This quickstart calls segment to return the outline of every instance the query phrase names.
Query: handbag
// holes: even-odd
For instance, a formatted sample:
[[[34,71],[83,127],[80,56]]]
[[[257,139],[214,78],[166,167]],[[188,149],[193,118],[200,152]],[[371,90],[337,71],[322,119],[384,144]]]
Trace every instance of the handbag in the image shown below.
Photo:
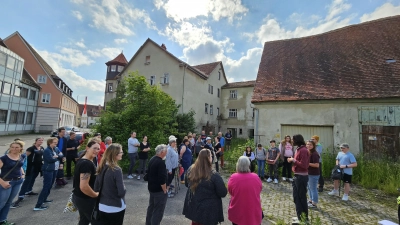
[[[104,181],[104,177],[108,169],[108,167],[107,167],[102,176],[102,182],[100,187],[99,194],[96,200],[96,202],[91,215],[91,219],[95,221],[99,221],[100,219],[99,206],[100,198],[101,194]]]
[[[72,200],[73,196],[73,191],[70,195],[64,210],[63,213],[70,212],[76,212],[77,210],[77,209]]]

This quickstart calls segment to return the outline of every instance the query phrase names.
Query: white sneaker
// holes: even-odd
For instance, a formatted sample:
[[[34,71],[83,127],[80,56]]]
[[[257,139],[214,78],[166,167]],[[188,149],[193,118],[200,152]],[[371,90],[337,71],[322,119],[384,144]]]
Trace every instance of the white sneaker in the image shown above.
[[[282,177],[282,180],[285,181],[286,181],[286,177]]]
[[[274,179],[274,183],[277,184],[278,184],[278,180],[276,179]]]
[[[328,193],[328,195],[337,196],[339,196],[339,192],[336,190],[332,190],[332,191]]]
[[[138,174],[133,174],[133,177],[136,177],[137,175]]]
[[[273,179],[269,178],[267,180],[268,183],[272,182],[272,180]]]
[[[133,176],[132,175],[128,175],[127,178],[129,179],[133,179]]]
[[[137,175],[137,180],[140,180],[141,179],[140,174],[138,177]]]
[[[293,182],[293,179],[291,178],[288,179],[290,180],[288,181]]]
[[[349,196],[346,194],[344,194],[342,198],[343,201],[348,201],[349,200]]]

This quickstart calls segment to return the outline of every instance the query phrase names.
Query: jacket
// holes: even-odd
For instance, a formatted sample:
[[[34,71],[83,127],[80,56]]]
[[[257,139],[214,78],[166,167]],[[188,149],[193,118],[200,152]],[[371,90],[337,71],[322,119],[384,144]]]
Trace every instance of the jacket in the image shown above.
[[[212,171],[211,177],[209,181],[202,180],[197,187],[195,193],[192,193],[189,187],[186,194],[183,211],[184,216],[193,221],[197,222],[201,224],[214,225],[224,221],[223,209],[222,202],[222,198],[227,195],[227,189],[222,178],[219,174],[214,171]],[[187,172],[185,178],[185,186],[190,187],[188,176],[192,167],[190,167]]]
[[[42,171],[54,171],[55,169],[55,162],[56,162],[64,157],[59,155],[60,152],[56,146],[54,150],[55,151],[58,157],[57,158],[53,158],[53,150],[52,150],[49,145],[44,151],[43,154],[43,160]]]
[[[62,149],[59,150],[63,153],[64,157],[66,154],[67,142],[67,138],[63,137],[62,136],[63,142],[63,143]],[[59,141],[61,137],[57,136],[57,138]]]
[[[304,145],[299,147],[298,148],[294,157],[295,161],[293,161],[292,170],[295,174],[309,175],[308,174],[308,169],[310,160],[310,156],[309,152],[305,146]]]
[[[106,165],[102,170],[100,174],[98,174],[95,183],[94,187],[94,191],[98,192],[103,184],[102,191],[100,198],[100,203],[109,206],[122,207],[121,198],[125,203],[125,198],[126,190],[124,185],[122,171],[119,167],[112,169]],[[103,174],[108,167],[108,169],[104,175],[104,180],[108,182],[103,182]]]

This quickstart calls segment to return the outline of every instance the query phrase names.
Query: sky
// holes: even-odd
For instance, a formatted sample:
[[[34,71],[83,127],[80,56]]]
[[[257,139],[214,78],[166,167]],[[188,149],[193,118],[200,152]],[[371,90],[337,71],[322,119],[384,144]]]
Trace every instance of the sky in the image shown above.
[[[0,38],[5,38],[17,31],[31,44],[73,91],[73,97],[81,103],[88,97],[88,104],[103,105],[106,73],[106,62],[113,59],[123,51],[128,62],[148,37],[160,44],[164,43],[170,52],[191,65],[222,61],[229,83],[256,79],[264,43],[270,41],[308,36],[325,32],[342,27],[393,15],[400,15],[400,0],[245,0],[68,0],[61,1],[47,0],[23,1],[3,0],[1,6],[0,21],[4,21],[0,27]]]

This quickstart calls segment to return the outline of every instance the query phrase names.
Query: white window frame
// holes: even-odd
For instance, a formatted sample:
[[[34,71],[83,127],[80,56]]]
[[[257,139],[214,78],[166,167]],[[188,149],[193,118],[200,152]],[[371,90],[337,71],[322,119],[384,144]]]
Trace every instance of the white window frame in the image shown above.
[[[156,84],[156,77],[157,76],[153,75],[149,77],[151,78],[150,79],[149,82],[150,80],[150,85],[152,85],[152,86]]]
[[[50,104],[51,98],[51,93],[42,93],[41,99],[41,103],[46,104]],[[44,101],[46,102],[43,101],[44,99],[45,94],[47,97],[48,95],[48,102]],[[45,100],[47,100],[46,98]]]
[[[150,55],[149,55],[145,57],[145,65],[151,64],[150,63]]]
[[[117,67],[117,71],[120,72],[124,69],[124,66],[118,65]]]
[[[237,99],[237,94],[238,96],[237,90],[230,90],[230,99]]]
[[[108,92],[113,92],[113,83],[108,83]]]
[[[213,105],[210,105],[210,115],[213,115]]]
[[[111,65],[111,72],[116,72],[117,70],[117,66],[115,65]]]
[[[237,118],[237,109],[229,109],[229,115],[228,113],[229,117],[230,118]]]
[[[45,84],[47,83],[47,76],[45,75],[38,75],[38,83]]]
[[[165,85],[165,84],[169,84],[169,73],[164,73],[164,76],[160,78],[162,79],[161,83]]]

